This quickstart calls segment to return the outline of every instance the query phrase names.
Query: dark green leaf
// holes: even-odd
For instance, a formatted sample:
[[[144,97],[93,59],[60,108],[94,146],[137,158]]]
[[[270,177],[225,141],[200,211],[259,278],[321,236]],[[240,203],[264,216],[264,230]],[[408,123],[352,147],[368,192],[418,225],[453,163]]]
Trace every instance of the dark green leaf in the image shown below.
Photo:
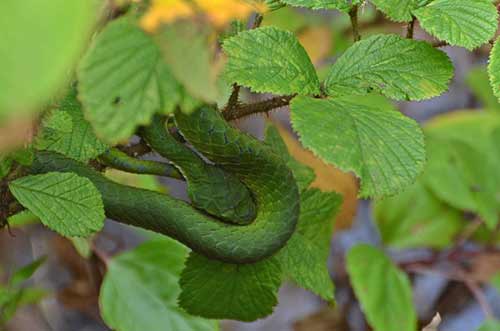
[[[277,293],[282,281],[282,270],[279,262],[276,258],[272,257],[256,263],[239,265],[226,263],[214,260],[210,260],[196,253],[191,253],[181,276],[180,283],[182,291],[179,297],[180,306],[190,313],[208,318],[229,319],[235,319],[243,321],[252,321],[266,316],[272,313],[274,307],[277,303]]]

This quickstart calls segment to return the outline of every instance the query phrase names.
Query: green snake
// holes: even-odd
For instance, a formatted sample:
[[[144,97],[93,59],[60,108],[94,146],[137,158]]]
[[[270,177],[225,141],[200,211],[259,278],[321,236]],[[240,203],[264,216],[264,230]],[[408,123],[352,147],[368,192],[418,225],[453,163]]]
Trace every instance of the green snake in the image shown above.
[[[294,232],[299,214],[299,192],[293,175],[283,159],[275,153],[271,147],[251,136],[240,131],[227,122],[216,108],[201,107],[190,115],[177,111],[174,116],[176,125],[187,142],[210,163],[168,134],[161,120],[156,117],[151,125],[141,130],[140,134],[152,148],[170,160],[188,182],[188,189],[193,205],[161,193],[127,186],[111,181],[98,172],[86,165],[52,152],[38,152],[33,168],[36,173],[52,171],[73,172],[91,180],[101,193],[107,217],[123,223],[147,229],[167,235],[185,244],[193,250],[210,258],[236,264],[256,262],[270,256],[282,248]],[[163,171],[173,171],[167,167]]]

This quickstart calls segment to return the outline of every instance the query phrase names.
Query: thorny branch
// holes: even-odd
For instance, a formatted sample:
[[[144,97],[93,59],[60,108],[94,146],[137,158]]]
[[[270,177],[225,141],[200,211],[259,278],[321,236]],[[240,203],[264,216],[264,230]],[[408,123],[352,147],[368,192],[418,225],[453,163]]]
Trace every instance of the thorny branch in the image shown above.
[[[296,96],[292,95],[290,96],[282,96],[274,97],[270,99],[250,104],[240,104],[235,107],[230,109],[226,108],[223,114],[224,118],[229,121],[233,120],[253,114],[262,113],[266,113],[274,109],[280,108],[289,105],[291,100]]]

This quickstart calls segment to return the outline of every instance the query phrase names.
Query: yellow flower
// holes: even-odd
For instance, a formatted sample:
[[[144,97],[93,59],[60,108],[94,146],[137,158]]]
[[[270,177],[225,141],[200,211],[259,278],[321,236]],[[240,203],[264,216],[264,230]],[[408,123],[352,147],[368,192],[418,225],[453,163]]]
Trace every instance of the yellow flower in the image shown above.
[[[225,25],[233,19],[244,19],[250,15],[253,11],[265,11],[266,7],[263,4],[248,0],[153,0],[151,6],[148,11],[143,17],[141,21],[141,26],[147,31],[153,31],[157,29],[160,24],[173,22],[178,19],[188,18],[196,15],[196,10],[199,10],[206,15],[210,22],[217,27],[221,27]]]
[[[253,12],[266,10],[264,5],[242,0],[193,0],[201,10],[206,13],[210,20],[215,26],[220,27],[225,25],[233,19],[245,19]]]
[[[178,19],[185,18],[192,16],[194,13],[193,7],[186,2],[180,0],[153,0],[151,6],[145,15],[141,18],[141,25],[143,29],[150,32],[156,30],[158,26],[162,23],[167,23],[172,22]]]

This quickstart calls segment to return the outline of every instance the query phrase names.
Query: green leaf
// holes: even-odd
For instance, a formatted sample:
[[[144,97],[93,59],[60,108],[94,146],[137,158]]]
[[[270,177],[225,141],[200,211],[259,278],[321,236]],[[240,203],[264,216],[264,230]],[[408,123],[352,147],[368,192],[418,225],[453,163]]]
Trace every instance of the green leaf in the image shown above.
[[[500,293],[500,273],[498,273],[494,275],[491,280],[491,285],[496,288],[499,293]]]
[[[496,331],[500,330],[500,321],[494,320],[488,320],[477,330],[480,331]]]
[[[117,331],[162,331],[167,330],[212,331],[217,330],[216,322],[206,320],[188,315],[176,305],[176,299],[180,289],[178,283],[179,277],[188,251],[186,247],[168,238],[162,238],[149,241],[132,250],[112,259],[102,285],[99,300],[103,319],[109,327]]]
[[[43,128],[41,134],[37,137],[36,148],[40,150],[47,150],[54,151],[67,156],[76,160],[85,162],[96,157],[101,154],[107,149],[107,145],[98,140],[93,131],[90,125],[84,118],[81,106],[76,97],[76,90],[72,90],[66,98],[62,101],[57,109],[52,111],[50,115],[43,123]]]
[[[42,257],[38,259],[37,259],[31,263],[15,271],[15,272],[11,277],[9,281],[10,286],[14,287],[19,285],[26,280],[32,276],[45,261],[47,257]]]
[[[2,323],[6,323],[14,316],[18,309],[30,304],[34,304],[38,302],[48,295],[48,291],[34,287],[24,288],[12,290],[4,290],[3,293],[0,293],[0,307],[1,311],[0,320]]]
[[[493,90],[494,95],[500,100],[500,48],[499,44],[500,36],[495,42],[492,50],[490,54],[488,69],[489,77],[491,86]]]
[[[373,36],[356,43],[347,50],[333,65],[325,81],[327,95],[336,96],[358,94],[364,94],[375,92],[397,100],[421,100],[431,98],[439,95],[447,90],[449,82],[453,75],[453,67],[451,61],[445,53],[436,49],[426,42],[407,39],[397,35],[386,34]]]
[[[300,286],[305,288],[320,296],[324,299],[330,301],[334,301],[334,287],[327,266],[327,261],[330,250],[330,241],[332,236],[333,228],[332,218],[339,210],[343,198],[335,192],[324,193],[317,189],[311,189],[301,193],[301,211],[298,225],[296,231],[283,249],[279,251],[277,257],[281,262],[285,275],[289,277]]]
[[[420,180],[399,195],[377,201],[374,208],[375,217],[383,242],[388,245],[401,249],[408,248],[429,247],[439,249],[444,248],[451,244],[457,234],[463,227],[465,223],[461,212],[450,207],[441,201],[425,187]]]
[[[0,179],[1,179],[6,176],[10,171],[12,164],[12,159],[7,156],[1,155],[0,156]]]
[[[23,177],[10,183],[9,187],[12,193],[21,204],[32,212],[47,226],[53,230],[65,236],[87,236],[101,229],[105,219],[103,202],[100,193],[90,180],[72,173],[64,173],[53,172],[45,174]]]
[[[160,52],[153,39],[126,17],[110,22],[97,37],[92,45],[83,58],[78,69],[79,89],[79,97],[82,102],[86,117],[91,123],[99,137],[110,144],[114,144],[127,139],[133,134],[137,126],[148,124],[154,112],[170,113],[180,100],[179,87],[169,70],[166,64],[162,61]]]
[[[374,329],[374,331],[416,331],[417,320],[414,305],[413,307],[411,285],[406,274],[399,270],[386,255],[377,249],[368,245],[360,244],[350,249],[347,255],[347,269],[355,294],[359,301],[369,323]]]
[[[418,19],[422,28],[429,33],[441,40],[447,41],[450,45],[461,46],[471,50],[485,43],[494,36],[497,29],[498,21],[498,14],[496,9],[491,0],[436,0],[423,7],[418,9],[413,12]]]
[[[493,91],[490,86],[488,72],[486,67],[482,66],[478,66],[470,70],[467,75],[465,81],[468,87],[472,90],[473,94],[481,103],[484,108],[488,110],[500,111],[500,104],[498,98],[494,95]]]
[[[434,194],[447,203],[458,209],[476,212],[481,216],[489,228],[493,229],[498,222],[498,212],[500,208],[500,177],[497,173],[498,165],[494,159],[475,147],[461,141],[440,139],[436,138],[432,141],[428,138],[428,162],[425,175],[423,179],[425,184],[431,189]]]
[[[291,104],[291,117],[293,128],[299,135],[303,145],[325,161],[335,165],[345,171],[353,171],[361,180],[360,197],[393,195],[414,181],[423,168],[425,160],[425,152],[423,134],[417,123],[411,119],[404,116],[382,97],[373,96],[350,96],[331,99],[317,99],[305,97],[296,97]]]
[[[352,5],[361,3],[361,0],[302,0],[282,0],[280,1],[291,6],[303,7],[313,9],[337,9],[346,12],[350,9]]]
[[[316,176],[313,169],[301,163],[292,157],[289,153],[288,149],[277,128],[272,124],[268,123],[266,127],[265,136],[265,142],[273,148],[277,154],[281,156],[287,163],[288,167],[292,170],[292,174],[293,173],[300,191],[302,191],[309,187],[314,180]]]
[[[236,82],[241,85],[249,87],[255,92],[260,92],[280,94],[320,94],[319,81],[312,63],[305,50],[292,33],[269,26],[243,32],[224,41],[223,48],[229,58],[225,68],[225,74],[228,80]]]
[[[86,259],[88,259],[91,257],[93,250],[92,252],[91,242],[92,238],[88,239],[87,238],[73,237],[69,237],[70,241],[72,242],[73,246],[80,256],[81,256]]]
[[[410,22],[413,18],[412,11],[418,7],[423,0],[370,0],[378,9],[384,13],[391,19],[397,22]]]
[[[274,307],[277,303],[277,293],[281,284],[282,270],[279,261],[274,257],[269,258],[253,264],[230,264],[208,259],[201,255],[192,252],[186,262],[186,266],[181,275],[180,283],[182,291],[179,297],[179,305],[189,313],[209,318],[228,319],[234,319],[244,321],[252,321],[266,316],[272,313]]]
[[[72,68],[85,45],[98,15],[97,6],[98,2],[94,0],[57,0],[45,1],[29,0],[25,1],[9,0],[1,0],[0,5],[0,31],[4,31],[0,45],[0,122],[8,115],[19,116],[19,114],[37,110],[55,94],[71,77]]]
[[[187,92],[194,97],[209,102],[217,101],[218,93],[216,82],[216,73],[214,69],[214,65],[211,60],[214,56],[210,50],[208,42],[208,35],[207,31],[203,31],[191,22],[181,22],[175,24],[166,26],[163,30],[156,38],[164,58],[175,78],[182,83]]]

